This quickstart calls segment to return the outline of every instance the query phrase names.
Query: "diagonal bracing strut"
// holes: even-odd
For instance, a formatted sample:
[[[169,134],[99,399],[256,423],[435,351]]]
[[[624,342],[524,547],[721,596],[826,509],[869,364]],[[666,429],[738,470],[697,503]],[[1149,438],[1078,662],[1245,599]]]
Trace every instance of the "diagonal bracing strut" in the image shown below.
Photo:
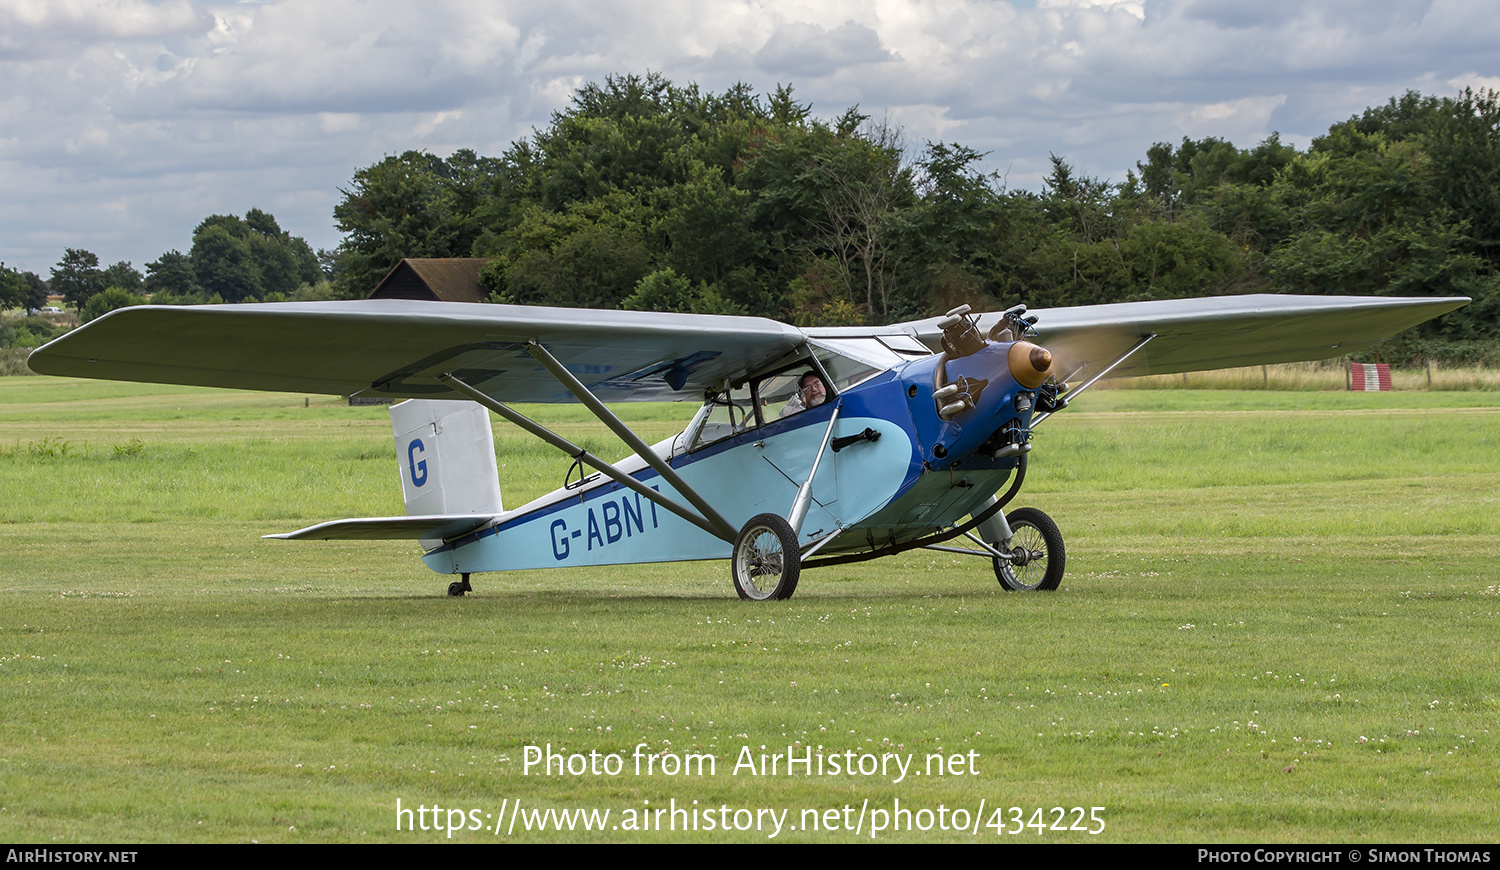
[[[581,462],[594,468],[623,486],[643,496],[716,537],[733,541],[733,535],[727,538],[701,515],[638,480],[607,462],[506,405],[486,395],[450,373],[443,373],[438,379],[451,388]]]
[[[812,500],[811,492],[814,479],[827,448],[842,408],[842,399],[833,410],[820,446],[806,480],[799,488],[788,518],[794,536],[799,536],[804,521]]]
[[[1080,394],[1136,353],[1157,336],[1156,332],[1146,336],[1122,355],[1077,387],[1068,391],[1062,398],[1070,401],[1075,397]],[[1037,415],[1031,420],[1030,428],[1034,430],[1037,426],[1055,412],[1049,411]]]
[[[538,342],[531,340],[526,343],[525,349],[535,358],[584,405],[680,494],[714,527],[716,536],[727,541],[734,541],[738,531],[699,494],[687,484],[670,464],[663,460],[621,420],[617,417],[570,372]]]

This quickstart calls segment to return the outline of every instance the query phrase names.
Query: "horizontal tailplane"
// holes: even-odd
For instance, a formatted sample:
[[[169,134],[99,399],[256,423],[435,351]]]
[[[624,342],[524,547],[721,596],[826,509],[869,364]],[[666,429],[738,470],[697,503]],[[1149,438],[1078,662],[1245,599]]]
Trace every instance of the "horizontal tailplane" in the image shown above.
[[[407,516],[348,519],[322,523],[293,532],[264,536],[269,538],[347,540],[418,539],[429,550],[445,541],[483,528],[503,512],[491,425],[486,409],[474,402],[447,400],[407,400],[391,407],[390,413]]]

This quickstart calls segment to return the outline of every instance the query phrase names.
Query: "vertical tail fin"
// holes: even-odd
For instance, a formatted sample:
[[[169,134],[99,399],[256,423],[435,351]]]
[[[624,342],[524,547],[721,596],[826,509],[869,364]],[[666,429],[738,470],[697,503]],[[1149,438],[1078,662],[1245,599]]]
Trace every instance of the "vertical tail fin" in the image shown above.
[[[500,514],[503,510],[492,432],[487,410],[476,403],[465,401],[413,399],[392,406],[390,411],[407,515]]]

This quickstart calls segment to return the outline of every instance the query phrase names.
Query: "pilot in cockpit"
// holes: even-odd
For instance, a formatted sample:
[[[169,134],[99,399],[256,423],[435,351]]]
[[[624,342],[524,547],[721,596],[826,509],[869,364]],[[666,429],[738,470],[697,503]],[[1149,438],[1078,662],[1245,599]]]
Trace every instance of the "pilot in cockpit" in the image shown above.
[[[821,377],[815,371],[808,371],[799,378],[798,391],[780,412],[779,417],[785,417],[823,404],[827,400],[826,387]]]

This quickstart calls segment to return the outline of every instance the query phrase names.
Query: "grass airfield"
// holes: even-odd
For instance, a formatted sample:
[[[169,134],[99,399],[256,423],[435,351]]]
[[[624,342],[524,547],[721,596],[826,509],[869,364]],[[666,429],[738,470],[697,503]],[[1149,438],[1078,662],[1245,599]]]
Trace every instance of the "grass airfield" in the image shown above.
[[[38,842],[247,841],[271,842],[766,841],[774,832],[764,818],[739,831],[736,810],[786,812],[775,841],[1491,842],[1500,819],[1500,392],[1363,394],[1194,390],[1096,390],[1040,428],[1026,488],[1016,502],[1052,513],[1068,542],[1068,573],[1056,594],[1002,593],[986,561],[930,552],[806,572],[793,601],[758,605],[738,601],[721,562],[475,576],[475,595],[451,600],[408,543],[296,543],[258,538],[329,518],[402,513],[386,409],[347,407],[335,399],[17,376],[0,383],[0,841]],[[784,754],[795,751],[973,759],[926,775],[792,775],[735,769],[741,755]],[[513,505],[560,485],[569,460],[496,421],[503,492]],[[554,751],[619,756],[620,774],[525,772],[525,746],[551,744]],[[625,451],[580,408],[531,408],[570,439],[617,458]],[[604,830],[525,830],[531,811],[610,810]],[[681,428],[688,405],[622,408],[649,442]],[[465,830],[409,830],[397,801]],[[690,755],[714,757],[714,773],[664,773],[660,768]],[[691,806],[698,830],[656,830]],[[637,751],[654,770],[635,772]]]

